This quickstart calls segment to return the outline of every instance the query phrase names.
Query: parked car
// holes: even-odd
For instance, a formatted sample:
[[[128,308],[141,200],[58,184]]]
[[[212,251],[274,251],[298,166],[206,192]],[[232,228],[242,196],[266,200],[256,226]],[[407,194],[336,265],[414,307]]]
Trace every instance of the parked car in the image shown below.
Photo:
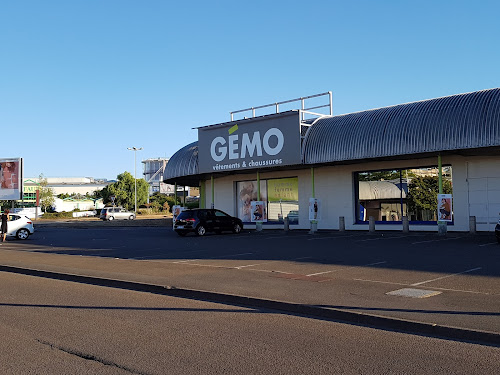
[[[100,219],[105,220],[103,221],[120,220],[134,220],[136,217],[135,213],[126,210],[122,207],[104,207],[101,211],[100,215]]]
[[[500,242],[500,218],[495,228],[495,232],[496,238],[499,244]]]
[[[184,237],[187,233],[192,232],[202,237],[207,232],[213,232],[220,233],[223,231],[231,231],[234,233],[240,233],[243,228],[243,223],[239,218],[233,217],[222,211],[217,209],[189,209],[181,212],[174,223],[174,229],[177,234]]]
[[[10,214],[9,219],[7,225],[7,237],[14,237],[21,240],[25,240],[34,233],[34,226],[32,220],[26,216],[15,214]]]

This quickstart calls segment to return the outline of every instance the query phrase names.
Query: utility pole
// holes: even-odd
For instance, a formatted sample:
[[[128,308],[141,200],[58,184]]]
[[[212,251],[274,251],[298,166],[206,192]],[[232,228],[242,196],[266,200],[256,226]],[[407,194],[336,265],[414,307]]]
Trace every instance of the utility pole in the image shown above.
[[[134,213],[138,212],[137,211],[137,189],[136,170],[136,152],[141,150],[144,148],[140,147],[141,148],[134,147],[130,147],[132,148],[126,148],[129,150],[134,151],[134,174],[135,192],[135,196]]]

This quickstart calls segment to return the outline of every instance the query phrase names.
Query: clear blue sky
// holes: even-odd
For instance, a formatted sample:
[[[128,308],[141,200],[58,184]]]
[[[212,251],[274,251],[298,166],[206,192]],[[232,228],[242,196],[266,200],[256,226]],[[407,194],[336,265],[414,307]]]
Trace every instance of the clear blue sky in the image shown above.
[[[137,155],[138,177],[142,171],[141,159],[155,157],[169,157],[179,149],[198,138],[195,127],[228,121],[230,111],[333,90],[334,114],[340,114],[500,86],[500,33],[498,29],[500,6],[498,1],[425,0],[421,1],[260,1],[76,0],[20,0],[1,2],[0,11],[0,157],[24,157],[24,176],[83,176],[113,179],[121,172],[134,172],[134,155],[127,147],[144,147]]]

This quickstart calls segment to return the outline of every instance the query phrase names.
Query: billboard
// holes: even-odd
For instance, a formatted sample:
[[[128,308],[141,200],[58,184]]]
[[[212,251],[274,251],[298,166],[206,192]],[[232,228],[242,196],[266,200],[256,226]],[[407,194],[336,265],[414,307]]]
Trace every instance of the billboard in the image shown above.
[[[0,160],[0,200],[17,200],[21,199],[23,189],[22,178],[22,158],[4,158]]]
[[[291,111],[278,114],[230,122],[218,125],[200,128],[198,130],[198,153],[199,173],[225,172],[239,170],[249,170],[300,164],[301,162],[300,125],[299,112]]]
[[[452,207],[452,195],[450,194],[438,194],[438,221],[450,222],[454,221],[453,220],[452,214],[453,216]]]

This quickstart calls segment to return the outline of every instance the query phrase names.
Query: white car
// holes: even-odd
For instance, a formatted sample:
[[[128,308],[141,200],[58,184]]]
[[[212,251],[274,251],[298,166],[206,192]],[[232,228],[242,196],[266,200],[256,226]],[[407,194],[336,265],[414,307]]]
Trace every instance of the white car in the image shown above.
[[[34,233],[34,226],[32,220],[27,217],[16,214],[9,214],[9,219],[7,225],[7,237],[15,237],[18,239],[23,240],[27,239],[30,235]]]

